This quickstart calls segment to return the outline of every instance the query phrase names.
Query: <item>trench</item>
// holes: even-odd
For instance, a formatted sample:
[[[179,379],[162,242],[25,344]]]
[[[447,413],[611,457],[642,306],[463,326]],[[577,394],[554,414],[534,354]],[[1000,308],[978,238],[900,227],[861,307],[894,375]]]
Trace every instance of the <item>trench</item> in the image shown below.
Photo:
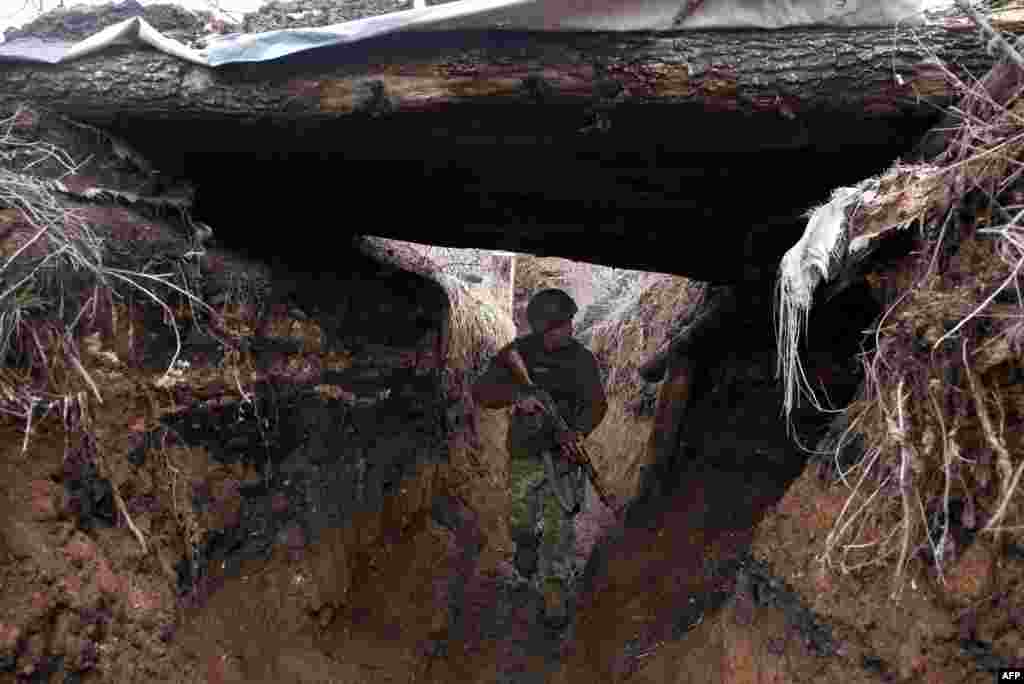
[[[500,682],[547,682],[560,667],[617,682],[631,677],[652,647],[680,638],[714,613],[757,568],[747,554],[755,526],[807,464],[809,455],[793,441],[813,446],[829,427],[827,417],[805,406],[794,415],[794,433],[789,435],[779,413],[781,394],[775,378],[770,279],[728,289],[738,306],[692,353],[700,370],[676,448],[644,470],[640,491],[622,522],[615,522],[590,493],[576,530],[597,540],[581,561],[582,575],[566,626],[554,628],[543,620],[543,598],[502,569],[483,572],[484,522],[465,499],[423,482],[424,469],[440,467],[451,458],[445,438],[454,428],[447,414],[438,369],[397,366],[385,357],[419,345],[446,315],[443,293],[416,275],[339,250],[334,274],[314,274],[277,264],[274,277],[287,284],[268,306],[301,311],[329,332],[327,349],[352,351],[354,363],[344,371],[323,370],[313,382],[339,385],[363,402],[323,401],[307,383],[270,382],[255,387],[253,405],[186,410],[166,420],[164,429],[185,444],[203,448],[223,467],[241,466],[257,475],[242,483],[232,524],[207,536],[198,555],[178,566],[179,590],[187,615],[177,641],[230,681],[232,673],[246,681],[322,681],[316,677],[408,678],[412,681],[473,681],[490,667]],[[809,371],[837,407],[849,400],[860,381],[854,361],[862,336],[879,311],[865,288],[853,286],[815,312],[810,324]],[[251,341],[260,364],[267,367],[296,350],[272,335]],[[200,490],[198,506],[216,506],[216,497]],[[640,617],[625,623],[619,617],[626,605]],[[411,488],[420,488],[416,506],[404,503]],[[807,631],[822,628],[805,619]]]
[[[761,618],[751,607],[774,606],[813,657],[841,653],[841,616],[831,626],[751,552],[758,529],[800,475],[831,458],[815,450],[836,425],[804,400],[786,424],[782,414],[772,313],[775,267],[806,226],[806,211],[841,186],[872,176],[898,158],[914,157],[916,142],[940,117],[907,109],[883,115],[838,110],[748,114],[640,101],[605,107],[597,90],[591,105],[548,102],[540,79],[529,77],[512,96],[467,96],[441,110],[394,114],[382,82],[369,82],[355,113],[302,119],[285,104],[271,116],[236,118],[227,110],[190,118],[166,110],[88,113],[94,122],[126,139],[160,170],[134,188],[155,195],[185,179],[199,188],[192,217],[213,226],[207,287],[223,302],[245,301],[259,323],[235,351],[252,363],[252,384],[167,389],[174,410],[152,427],[135,407],[107,409],[104,420],[137,425],[117,466],[128,508],[155,542],[152,553],[127,548],[114,487],[87,446],[69,455],[43,439],[49,464],[0,463],[6,481],[29,477],[28,510],[18,509],[14,483],[0,500],[0,580],[39,592],[3,602],[0,632],[0,682],[174,681],[179,682],[496,682],[510,683],[713,681],[722,668],[700,627],[731,611],[740,623]],[[505,418],[475,410],[465,391],[509,333],[508,315],[461,299],[461,290],[411,261],[407,252],[370,256],[355,247],[366,236],[551,256],[701,281],[706,299],[729,302],[722,315],[671,363],[669,376],[615,396],[624,431],[669,428],[673,436],[623,468],[612,450],[600,454],[604,471],[638,476],[623,519],[615,519],[590,490],[575,524],[577,578],[565,623],[545,620],[545,596],[516,576],[517,541],[509,531],[516,471],[499,449]],[[863,384],[859,361],[880,308],[863,282],[856,283],[814,303],[802,354],[810,382],[830,407],[843,407]],[[292,63],[223,69],[226,80],[289,79],[331,63],[399,65],[396,54],[431,54],[449,38],[410,35],[309,53]],[[129,325],[141,366],[155,372],[165,367],[176,346],[152,306]],[[616,289],[581,313],[577,336],[588,345],[601,343],[594,327],[639,311],[616,306],[625,291]],[[226,368],[226,349],[197,327],[184,340],[181,359],[201,371]],[[640,317],[625,322],[670,340],[698,324],[702,303],[687,302],[654,329]],[[679,644],[689,651],[689,678],[672,678],[647,666],[660,649]],[[984,634],[966,630],[960,644],[979,663],[1006,665]],[[862,667],[886,682],[897,677],[872,650]],[[684,393],[686,401],[671,425],[657,424],[658,411]],[[602,369],[618,362],[632,373],[647,359],[610,356],[605,346]],[[467,55],[497,39],[486,32],[466,37]],[[494,283],[495,272],[463,273],[463,284]],[[161,669],[131,663],[132,653],[162,658]],[[42,558],[38,578],[22,570]],[[50,546],[68,557],[50,564]]]
[[[596,142],[529,139],[502,144],[438,145],[436,127],[455,127],[451,116],[432,123],[425,114],[418,123],[392,122],[393,144],[384,151],[350,134],[314,153],[300,147],[285,154],[237,150],[237,132],[209,133],[210,148],[193,144],[178,157],[178,171],[200,184],[196,216],[218,227],[214,245],[268,263],[283,282],[267,307],[299,308],[321,323],[338,346],[363,357],[364,371],[319,377],[364,397],[393,391],[383,402],[355,408],[316,401],[307,388],[265,387],[249,423],[273,415],[276,429],[236,434],[237,416],[180,415],[177,431],[226,462],[245,453],[264,477],[244,488],[238,522],[206,540],[201,564],[180,568],[181,592],[193,603],[180,642],[223,671],[251,681],[303,681],[342,676],[429,682],[474,681],[493,670],[494,681],[539,684],[568,671],[570,680],[622,681],[632,677],[655,646],[680,639],[721,608],[758,569],[748,553],[754,530],[808,464],[808,452],[827,429],[828,417],[805,406],[794,415],[792,435],[781,418],[771,314],[774,266],[802,229],[801,212],[840,184],[869,175],[912,145],[929,121],[857,122],[866,140],[823,142],[852,122],[820,121],[812,142],[744,152],[699,150],[700,140],[671,144],[626,134]],[[374,361],[382,349],[412,348],[447,315],[438,288],[398,269],[382,268],[341,248],[315,249],[324,233],[366,233],[443,245],[529,251],[634,268],[665,267],[662,233],[642,229],[652,221],[683,221],[699,251],[677,250],[678,270],[730,291],[737,305],[719,329],[691,353],[698,372],[676,447],[644,467],[639,490],[623,521],[615,521],[592,495],[576,523],[577,535],[592,540],[577,559],[581,573],[565,626],[553,627],[544,620],[544,598],[509,572],[510,547],[498,561],[486,559],[487,521],[465,498],[435,489],[416,507],[402,503],[425,467],[445,467],[446,435],[459,428],[448,421],[440,372],[392,369]],[[880,312],[865,288],[855,287],[813,310],[809,338],[814,377],[836,408],[851,399],[860,381],[856,356],[865,330]],[[215,190],[224,159],[242,160],[230,173],[260,202],[235,202]],[[798,605],[790,609],[802,629],[830,649],[822,628]],[[495,120],[467,110],[465,127],[483,140]],[[301,581],[316,575],[317,596],[306,596]],[[125,129],[145,139],[146,126],[128,122]],[[288,352],[271,344],[259,352],[269,358]],[[722,116],[721,133],[743,126]],[[402,328],[410,318],[421,323],[414,333]],[[328,129],[308,132],[325,142]],[[654,399],[658,385],[643,388]]]
[[[835,652],[826,627],[786,592],[748,553],[757,526],[807,466],[830,457],[813,452],[828,430],[830,418],[805,404],[794,412],[791,434],[780,414],[781,394],[774,376],[775,353],[770,318],[770,293],[765,288],[744,291],[744,306],[693,352],[699,371],[694,383],[695,398],[685,414],[677,449],[645,472],[639,495],[631,504],[624,528],[609,535],[596,547],[587,569],[587,586],[577,627],[576,660],[580,670],[603,681],[623,681],[637,672],[645,658],[711,618],[751,577],[761,577],[764,602],[781,596],[798,632],[820,647],[821,655]],[[861,334],[880,312],[865,288],[854,287],[819,309],[810,323],[808,338],[813,345],[804,352],[810,379],[835,408],[851,400],[861,381],[855,357],[860,351]],[[708,673],[718,671],[719,663],[708,661]],[[633,620],[621,620],[625,610]]]
[[[521,148],[452,149],[416,141],[416,130],[406,129],[384,163],[371,145],[269,153],[234,150],[239,133],[204,131],[189,139],[172,168],[201,186],[195,217],[216,227],[210,253],[243,255],[269,274],[214,286],[231,297],[241,286],[271,324],[248,337],[246,349],[263,377],[242,402],[202,401],[161,420],[130,458],[141,467],[175,445],[207,454],[209,477],[191,492],[191,507],[215,522],[173,568],[182,620],[169,641],[200,666],[205,681],[289,682],[364,681],[537,683],[567,680],[624,681],[661,644],[681,640],[751,581],[786,604],[793,619],[823,653],[834,647],[826,630],[748,555],[754,528],[808,464],[808,452],[828,430],[828,417],[804,404],[787,432],[775,370],[772,274],[780,256],[800,235],[802,210],[841,183],[860,180],[912,145],[922,121],[872,122],[865,141],[794,144],[787,149],[719,152],[626,137],[566,146],[535,140]],[[619,266],[686,274],[734,302],[720,324],[687,352],[696,370],[676,443],[642,468],[638,492],[619,522],[590,493],[576,526],[580,576],[565,625],[544,621],[544,598],[509,570],[515,547],[507,531],[508,492],[500,478],[480,477],[454,438],[479,419],[500,433],[502,422],[475,415],[457,389],[476,376],[500,345],[493,334],[471,339],[458,370],[444,366],[454,303],[445,288],[406,263],[370,257],[354,248],[360,234],[429,241],[433,244],[535,251]],[[866,288],[855,284],[830,301],[813,306],[805,355],[814,382],[837,408],[849,401],[861,381],[855,357],[879,309]],[[167,128],[158,137],[145,122],[124,122],[123,131],[160,160],[172,155]],[[197,336],[186,339],[182,357],[197,365],[219,363],[216,341]],[[691,241],[670,251],[660,244],[666,232],[641,230],[651,220],[665,226],[682,219]],[[165,366],[174,342],[165,334],[144,340],[146,363]],[[653,382],[621,401],[649,414],[660,386]],[[112,516],[106,491],[88,491],[86,519]],[[244,198],[218,190],[225,172],[246,189]],[[683,310],[664,336],[676,334],[690,322]],[[316,328],[315,347],[293,330]],[[492,461],[483,465],[504,476],[510,466]],[[841,125],[821,122],[822,141]],[[266,147],[288,150],[288,142],[277,136]],[[326,128],[299,147],[329,138]],[[397,187],[401,200],[380,194]],[[772,170],[798,169],[791,178]]]
[[[183,406],[134,439],[125,463],[136,474],[188,471],[174,501],[204,523],[167,573],[174,577],[178,620],[162,625],[159,638],[178,663],[195,663],[201,682],[296,682],[358,681],[471,682],[623,681],[635,676],[653,649],[679,641],[722,608],[742,583],[757,585],[764,600],[782,601],[800,629],[826,653],[834,646],[828,631],[748,554],[754,529],[809,462],[793,438],[812,447],[828,428],[827,417],[805,407],[795,413],[792,435],[779,416],[780,390],[774,378],[775,345],[771,315],[772,279],[705,288],[705,301],[730,300],[729,313],[688,352],[697,371],[676,445],[642,468],[638,494],[618,521],[590,493],[574,524],[579,580],[570,598],[568,623],[546,621],[544,596],[513,573],[515,540],[508,538],[510,468],[499,449],[506,424],[493,415],[476,415],[458,394],[500,347],[496,327],[455,343],[459,365],[446,365],[443,349],[457,303],[441,284],[415,271],[411,264],[340,247],[332,251],[332,271],[312,272],[282,259],[240,284],[233,269],[211,270],[209,288],[235,297],[245,287],[267,321],[242,342],[261,380],[245,387],[242,398],[176,392]],[[879,312],[865,287],[855,285],[813,309],[806,357],[810,375],[839,407],[861,382],[854,361],[861,335]],[[61,477],[80,529],[102,538],[118,524],[111,489],[88,460],[69,459]],[[146,315],[137,357],[154,372],[165,369],[175,344],[154,306]],[[225,360],[218,341],[193,330],[184,341],[180,358],[197,368],[215,368]],[[659,385],[651,382],[634,394],[614,396],[636,417],[650,416]],[[133,516],[161,515],[155,496],[122,487]],[[667,317],[673,322],[651,334],[675,335],[699,318],[700,302]],[[583,312],[580,338],[596,344],[595,322]],[[210,247],[213,263],[227,263],[231,244]],[[34,664],[41,677],[56,677],[65,665]],[[469,439],[476,420],[479,445],[466,447],[453,437]],[[488,318],[486,305],[474,305],[473,320]],[[101,602],[100,623],[118,623]],[[615,311],[607,300],[595,301],[598,310]]]

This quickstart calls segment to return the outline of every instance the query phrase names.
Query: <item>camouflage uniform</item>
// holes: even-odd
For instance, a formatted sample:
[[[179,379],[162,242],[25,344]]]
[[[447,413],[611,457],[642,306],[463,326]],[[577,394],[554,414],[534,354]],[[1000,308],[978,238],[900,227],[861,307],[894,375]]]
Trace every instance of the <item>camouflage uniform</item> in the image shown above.
[[[573,519],[575,511],[567,512],[552,491],[544,465],[545,454],[549,455],[562,489],[577,505],[582,504],[586,479],[579,467],[564,458],[557,443],[554,420],[546,413],[527,414],[514,409],[510,422],[507,443],[510,456],[511,532],[516,544],[516,569],[544,596],[547,617],[555,623],[567,620],[568,600],[578,571],[573,562],[575,539]],[[596,360],[591,352],[576,340],[570,340],[567,346],[550,352],[543,348],[543,335],[536,333],[521,337],[510,343],[522,356],[534,384],[550,395],[563,418],[570,427],[586,435],[594,429],[601,417],[605,396]],[[512,375],[499,363],[492,363],[483,380],[494,382],[512,382]]]

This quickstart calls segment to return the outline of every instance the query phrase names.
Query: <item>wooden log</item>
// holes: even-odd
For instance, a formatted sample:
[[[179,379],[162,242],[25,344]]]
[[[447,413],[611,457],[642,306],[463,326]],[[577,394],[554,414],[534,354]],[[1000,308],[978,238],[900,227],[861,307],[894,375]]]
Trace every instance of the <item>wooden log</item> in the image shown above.
[[[884,116],[947,103],[957,95],[938,66],[940,61],[961,76],[982,76],[993,64],[971,25],[964,22],[913,29],[822,29],[640,33],[540,33],[489,31],[475,32],[398,33],[352,45],[314,50],[274,63],[258,63],[210,68],[193,65],[153,50],[134,47],[114,50],[55,67],[9,63],[0,65],[0,106],[27,99],[68,114],[91,118],[112,112],[188,118],[309,120],[350,115],[434,111],[453,105],[479,103],[589,104],[597,108],[632,104],[695,104],[707,111],[730,111],[790,118],[817,111],[860,112],[867,116]],[[998,28],[1015,30],[1020,27],[1003,23]]]

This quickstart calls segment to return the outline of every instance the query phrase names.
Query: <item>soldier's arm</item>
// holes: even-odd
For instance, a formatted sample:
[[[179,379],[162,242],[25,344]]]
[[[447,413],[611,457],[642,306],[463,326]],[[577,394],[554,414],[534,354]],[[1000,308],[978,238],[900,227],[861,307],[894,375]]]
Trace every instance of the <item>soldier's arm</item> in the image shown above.
[[[503,348],[492,360],[488,369],[474,384],[472,388],[473,399],[480,406],[490,409],[498,409],[513,405],[519,397],[522,388],[515,380],[512,374],[503,361],[509,349],[513,348],[514,342]]]
[[[583,388],[583,397],[575,423],[576,429],[585,435],[589,435],[601,422],[604,418],[608,410],[607,400],[596,359],[592,353],[588,353],[586,361],[581,369],[581,376]]]

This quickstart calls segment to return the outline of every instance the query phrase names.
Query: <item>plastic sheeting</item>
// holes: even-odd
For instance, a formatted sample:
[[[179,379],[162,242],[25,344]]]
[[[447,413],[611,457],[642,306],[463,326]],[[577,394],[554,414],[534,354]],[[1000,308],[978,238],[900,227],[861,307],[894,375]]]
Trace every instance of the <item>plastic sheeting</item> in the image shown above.
[[[829,202],[813,211],[802,237],[783,257],[780,264],[777,291],[776,319],[778,351],[777,358],[779,376],[783,379],[784,393],[784,413],[789,416],[801,390],[818,406],[817,399],[803,372],[799,356],[800,335],[805,331],[814,292],[820,283],[828,281],[844,258],[847,239],[848,208],[874,194],[874,183],[868,180],[855,187],[841,187],[835,190]]]
[[[502,29],[554,31],[611,31],[729,28],[778,28],[816,25],[839,26],[879,26],[924,22],[923,9],[930,0],[460,0],[450,3],[383,14],[319,28],[284,29],[253,34],[235,34],[216,39],[203,50],[193,49],[160,33],[139,16],[107,28],[77,43],[49,42],[32,37],[0,44],[0,60],[58,64],[92,54],[109,46],[133,42],[147,45],[196,64],[214,66],[232,63],[266,61],[320,47],[356,42],[402,30]]]

